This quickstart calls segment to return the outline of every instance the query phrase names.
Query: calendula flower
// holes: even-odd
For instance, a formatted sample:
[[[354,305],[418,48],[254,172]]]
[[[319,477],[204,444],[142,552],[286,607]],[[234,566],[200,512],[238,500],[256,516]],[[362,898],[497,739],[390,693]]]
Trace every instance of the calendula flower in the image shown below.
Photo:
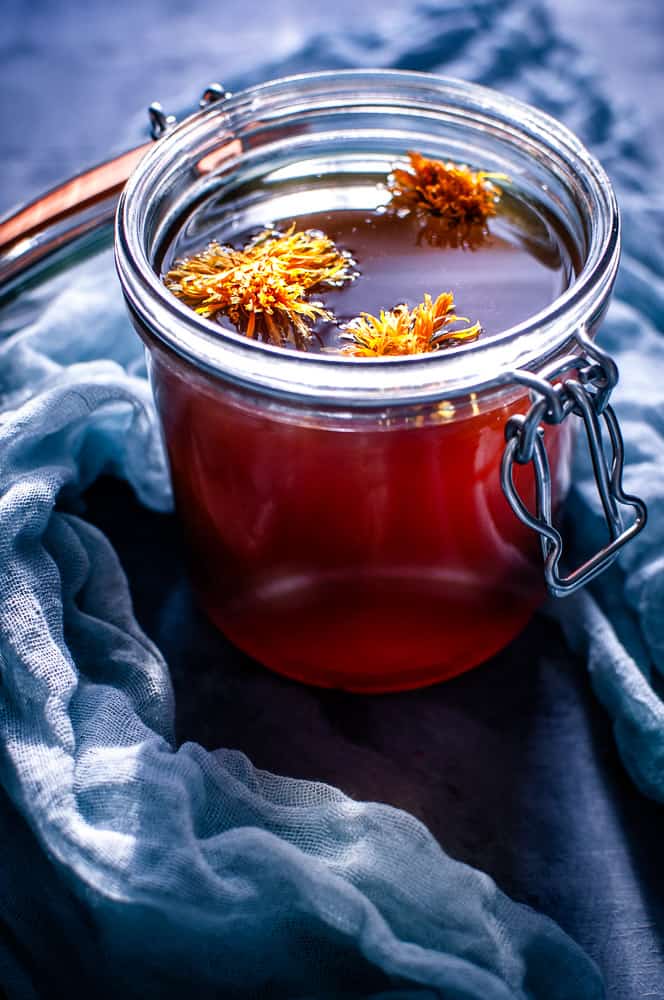
[[[199,314],[208,318],[224,313],[249,339],[258,336],[266,342],[277,345],[293,344],[303,349],[311,338],[311,327],[319,319],[331,320],[332,316],[320,302],[310,301],[306,296],[315,289],[339,286],[353,277],[353,260],[322,233],[311,230],[297,232],[294,223],[285,234],[267,228],[240,251],[212,242],[199,254],[177,261],[166,275],[164,281],[169,290]]]
[[[442,345],[474,340],[482,333],[479,322],[462,328],[448,329],[451,325],[460,322],[469,323],[468,318],[456,315],[453,294],[447,291],[440,294],[434,302],[429,294],[425,294],[424,301],[410,310],[404,303],[389,311],[381,310],[379,317],[364,312],[348,324],[342,338],[348,342],[342,349],[343,354],[361,358],[370,358],[394,355],[410,355],[426,353],[438,350]]]
[[[482,171],[474,172],[467,166],[427,158],[416,152],[410,151],[408,168],[395,168],[388,180],[388,189],[391,195],[390,207],[397,210],[403,209],[437,216],[447,221],[451,226],[484,223],[486,219],[496,214],[496,205],[503,191],[492,181],[508,179],[506,175]]]

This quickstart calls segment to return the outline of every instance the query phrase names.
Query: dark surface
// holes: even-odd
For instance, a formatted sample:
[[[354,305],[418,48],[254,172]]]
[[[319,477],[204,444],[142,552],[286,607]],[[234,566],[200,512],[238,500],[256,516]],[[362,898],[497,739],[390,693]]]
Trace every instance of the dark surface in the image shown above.
[[[449,853],[490,873],[505,891],[556,919],[600,965],[612,1000],[664,999],[662,852],[664,813],[637,793],[621,768],[606,717],[591,693],[584,665],[571,656],[556,627],[540,615],[506,651],[484,666],[445,685],[409,694],[366,697],[312,690],[276,677],[237,653],[196,610],[185,576],[174,519],[141,509],[125,488],[106,480],[89,494],[87,516],[110,536],[128,573],[140,623],[163,651],[171,667],[177,698],[178,737],[199,741],[207,747],[232,746],[246,751],[257,765],[273,771],[333,782],[355,797],[382,800],[406,808],[424,820]],[[266,21],[240,2],[111,4],[7,0],[2,4],[0,132],[4,157],[0,212],[136,139],[144,105],[158,96],[170,109],[175,94],[194,96],[210,78],[243,79],[253,70],[232,40],[234,24],[243,18],[244,38],[255,38],[256,59],[265,63]],[[25,898],[20,871],[1,871],[0,890],[29,922],[39,921],[44,947],[38,955],[21,955],[19,940],[0,924],[0,941],[30,973],[39,997],[102,994],[103,962],[82,906],[69,895],[4,795],[0,797],[0,836],[24,845],[24,865],[37,866],[44,881],[40,900]],[[664,5],[646,0],[608,4],[555,0],[557,25],[603,66],[608,85],[620,101],[634,101],[656,137],[662,132]],[[288,66],[294,25],[324,32],[358,10],[353,0],[323,6],[301,0],[276,7],[268,24],[273,64]],[[66,941],[58,930],[61,910],[77,914],[79,941]],[[369,5],[384,19],[398,4]],[[60,970],[57,985],[49,977],[54,966]]]

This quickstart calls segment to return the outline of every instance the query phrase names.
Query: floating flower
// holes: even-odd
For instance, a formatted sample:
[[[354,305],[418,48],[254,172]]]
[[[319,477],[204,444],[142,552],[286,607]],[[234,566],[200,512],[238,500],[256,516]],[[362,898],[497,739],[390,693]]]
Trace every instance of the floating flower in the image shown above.
[[[496,214],[496,205],[502,193],[501,189],[492,182],[498,179],[509,179],[503,174],[482,171],[474,172],[467,166],[427,158],[414,151],[408,152],[409,168],[395,168],[388,181],[388,189],[391,195],[390,207],[397,210],[404,209],[437,216],[445,220],[452,226],[484,223],[486,219]]]
[[[425,294],[424,301],[410,310],[404,303],[389,311],[381,310],[379,317],[364,312],[348,324],[342,337],[348,342],[342,350],[343,354],[361,358],[370,358],[394,355],[413,355],[436,351],[443,345],[475,340],[482,333],[479,322],[462,328],[446,329],[456,322],[469,322],[468,318],[455,315],[453,293],[446,292],[439,295],[434,302],[429,294]]]
[[[294,223],[285,234],[267,228],[240,251],[212,241],[201,253],[175,262],[163,280],[170,291],[202,316],[211,317],[224,314],[249,338],[259,337],[269,343],[281,346],[291,343],[303,349],[311,338],[311,326],[319,319],[332,320],[332,316],[322,303],[307,300],[308,293],[317,288],[339,286],[353,277],[353,261],[349,254],[339,250],[331,239],[316,230],[296,231]]]

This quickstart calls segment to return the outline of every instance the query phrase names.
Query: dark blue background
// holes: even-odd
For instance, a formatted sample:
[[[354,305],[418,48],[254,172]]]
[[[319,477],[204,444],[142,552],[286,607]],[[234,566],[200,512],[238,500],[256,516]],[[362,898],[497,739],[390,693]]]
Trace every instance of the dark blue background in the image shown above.
[[[309,690],[273,676],[239,654],[204,621],[194,606],[184,572],[174,520],[142,510],[123,486],[105,480],[88,495],[88,516],[105,530],[116,545],[131,582],[139,620],[164,651],[172,668],[178,700],[179,736],[208,746],[231,745],[245,750],[260,768],[336,783],[353,796],[392,802],[423,818],[449,853],[489,872],[506,892],[553,917],[597,960],[605,975],[610,996],[624,1000],[664,997],[662,864],[663,812],[636,792],[620,767],[607,719],[591,694],[584,666],[569,653],[557,628],[540,615],[505,652],[469,675],[426,691],[372,698]],[[303,28],[311,35],[311,69],[334,31],[339,32],[349,18],[370,46],[372,17],[405,5],[358,5],[350,0],[257,4],[242,2],[44,3],[3,0],[0,37],[2,176],[0,210],[33,196],[60,179],[138,138],[144,107],[156,97],[174,109],[194,101],[205,82],[221,78],[230,83],[252,80],[251,55],[286,70]],[[5,798],[0,800],[1,835],[24,843],[25,863],[43,869],[40,899],[26,899],[20,871],[4,872],[0,880],[0,941],[45,998],[84,988],[102,992],[104,955],[98,951],[95,982],[84,984],[78,954],[99,949],[83,908],[68,895]],[[660,164],[664,163],[664,107],[664,4],[642,0],[610,4],[557,0],[546,5],[560,32],[573,38],[585,59],[595,60],[617,100],[635,106],[652,134]],[[20,933],[1,916],[9,903],[39,926],[43,945],[38,954],[23,952]],[[79,941],[62,939],[59,914],[78,911]]]
[[[124,147],[127,136],[136,137],[136,126],[149,102],[159,98],[169,109],[194,100],[206,82],[219,79],[237,86],[239,82],[260,82],[264,74],[255,68],[272,62],[278,72],[286,68],[303,34],[312,35],[309,65],[315,70],[329,48],[329,36],[350,27],[365,38],[364,61],[376,18],[389,24],[389,16],[419,5],[389,0],[255,0],[119,0],[102,4],[99,0],[3,0],[0,9],[0,146],[3,156],[0,213],[85,166],[107,157],[111,149]],[[664,4],[659,0],[550,0],[538,6],[551,13],[555,31],[575,41],[582,57],[596,63],[616,100],[638,108],[664,158],[664,105],[659,96],[664,89]],[[428,7],[464,6],[444,0]],[[432,53],[422,53],[424,63]]]

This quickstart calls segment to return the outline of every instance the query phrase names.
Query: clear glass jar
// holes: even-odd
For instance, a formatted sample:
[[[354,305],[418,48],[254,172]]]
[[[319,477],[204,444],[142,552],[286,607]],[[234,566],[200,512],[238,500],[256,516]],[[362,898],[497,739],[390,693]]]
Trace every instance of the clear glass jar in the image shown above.
[[[607,371],[591,342],[609,299],[619,260],[619,220],[614,194],[602,168],[568,130],[544,114],[503,95],[462,82],[413,73],[348,71],[301,76],[264,85],[214,103],[164,135],[131,176],[118,209],[116,240],[118,270],[132,319],[147,346],[150,374],[170,460],[177,507],[188,541],[193,582],[210,617],[238,646],[274,670],[310,683],[361,691],[408,689],[452,676],[490,657],[521,629],[545,596],[541,548],[547,564],[547,580],[559,580],[552,515],[569,487],[573,412],[584,415],[568,384],[583,385],[597,423],[608,398]],[[174,230],[195,204],[214,193],[220,205],[241,187],[267,199],[283,177],[295,178],[302,193],[308,180],[391,163],[410,149],[510,175],[512,190],[546,209],[563,228],[582,265],[572,285],[545,310],[495,337],[420,357],[370,359],[302,353],[257,343],[198,316],[165,290],[158,274],[160,260]],[[610,541],[602,566],[625,539],[617,508],[624,499],[608,468]]]

